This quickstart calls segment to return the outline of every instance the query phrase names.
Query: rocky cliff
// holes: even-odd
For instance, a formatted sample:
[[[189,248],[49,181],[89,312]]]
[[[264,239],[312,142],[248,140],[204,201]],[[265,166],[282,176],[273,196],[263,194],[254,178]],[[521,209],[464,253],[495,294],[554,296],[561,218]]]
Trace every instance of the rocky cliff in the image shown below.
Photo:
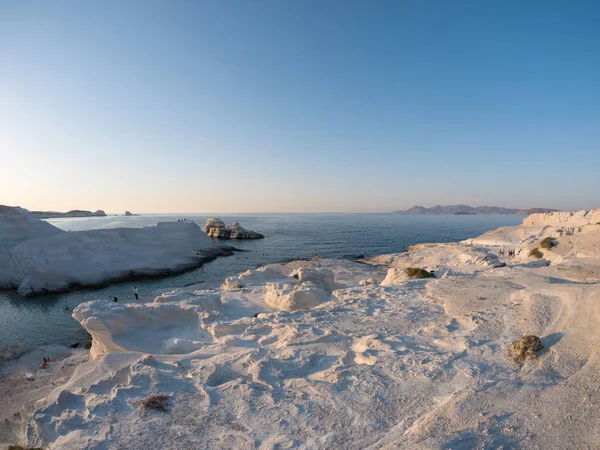
[[[485,214],[527,215],[534,213],[548,213],[558,211],[553,209],[543,208],[520,209],[491,206],[486,206],[472,207],[468,205],[458,204],[460,205],[438,205],[428,208],[422,206],[416,205],[407,210],[401,211],[395,211],[395,213],[406,214],[452,214],[456,215]]]

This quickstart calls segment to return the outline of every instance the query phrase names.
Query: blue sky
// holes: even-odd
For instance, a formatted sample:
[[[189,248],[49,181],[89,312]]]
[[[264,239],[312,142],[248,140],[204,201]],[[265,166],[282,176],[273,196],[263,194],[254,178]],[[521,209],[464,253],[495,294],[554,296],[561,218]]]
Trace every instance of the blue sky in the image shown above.
[[[569,209],[600,208],[600,1],[347,1],[302,0],[192,1],[0,1],[0,203],[35,209],[103,209],[113,212],[153,212],[386,211],[413,206],[455,203],[517,207],[551,207]]]

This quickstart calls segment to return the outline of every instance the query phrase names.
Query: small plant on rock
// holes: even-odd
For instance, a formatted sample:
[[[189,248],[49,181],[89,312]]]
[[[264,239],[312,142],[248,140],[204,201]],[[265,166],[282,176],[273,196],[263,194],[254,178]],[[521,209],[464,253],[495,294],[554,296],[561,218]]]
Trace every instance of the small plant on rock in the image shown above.
[[[88,350],[91,349],[92,345],[92,344],[91,340],[90,342],[88,342],[84,345],[84,349]]]
[[[432,273],[425,270],[421,268],[415,268],[411,267],[407,269],[407,273],[408,277],[413,278],[432,278],[436,277]]]
[[[545,237],[540,243],[540,247],[545,249],[549,249],[555,246],[556,245],[551,237]]]
[[[516,364],[522,363],[529,359],[537,358],[537,352],[543,349],[544,347],[539,337],[532,335],[528,335],[511,343],[507,353],[513,360]]]
[[[541,259],[543,256],[542,252],[537,248],[534,248],[536,249],[533,249],[529,252],[529,256],[537,259]]]
[[[167,412],[167,405],[170,397],[166,395],[158,394],[160,395],[154,395],[142,400],[141,404],[146,408],[155,410],[163,412]]]

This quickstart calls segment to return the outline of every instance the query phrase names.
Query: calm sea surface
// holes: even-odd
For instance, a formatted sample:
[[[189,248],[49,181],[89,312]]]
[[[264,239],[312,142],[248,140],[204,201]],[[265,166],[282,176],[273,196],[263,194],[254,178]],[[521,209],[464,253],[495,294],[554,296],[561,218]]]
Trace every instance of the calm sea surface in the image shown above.
[[[71,316],[72,309],[82,302],[113,296],[123,299],[133,297],[132,290],[135,284],[142,295],[159,288],[178,287],[201,282],[220,281],[228,276],[269,263],[319,254],[321,258],[351,258],[401,252],[409,245],[425,242],[450,242],[476,236],[496,227],[521,223],[524,216],[480,215],[423,215],[375,214],[278,214],[224,215],[217,215],[228,224],[236,220],[244,227],[264,234],[267,238],[259,240],[224,242],[248,251],[233,256],[220,258],[198,269],[172,277],[115,284],[102,289],[81,290],[59,295],[48,295],[31,299],[24,299],[9,291],[0,291],[0,355],[26,350],[35,346],[47,344],[60,344],[65,345],[85,340],[86,333]],[[99,228],[136,227],[150,226],[160,221],[176,220],[183,216],[203,226],[209,216],[203,215],[176,216],[172,215],[58,219],[48,221],[65,230],[75,231]]]

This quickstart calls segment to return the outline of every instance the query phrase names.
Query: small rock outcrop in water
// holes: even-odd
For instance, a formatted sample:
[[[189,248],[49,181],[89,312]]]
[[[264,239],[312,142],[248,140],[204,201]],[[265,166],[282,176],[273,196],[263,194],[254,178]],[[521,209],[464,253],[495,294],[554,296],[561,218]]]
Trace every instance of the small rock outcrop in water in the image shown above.
[[[225,224],[222,220],[213,218],[208,218],[205,227],[206,233],[209,237],[223,239],[252,239],[265,238],[262,234],[243,228],[236,222],[229,226],[225,226]]]
[[[509,357],[511,357],[515,363],[522,363],[528,359],[532,359],[537,357],[536,351],[537,352],[543,349],[543,345],[539,337],[532,335],[528,335],[513,342],[510,346],[508,351]]]
[[[132,216],[135,214],[133,214],[129,211],[125,211],[125,214],[123,215],[128,216]]]

